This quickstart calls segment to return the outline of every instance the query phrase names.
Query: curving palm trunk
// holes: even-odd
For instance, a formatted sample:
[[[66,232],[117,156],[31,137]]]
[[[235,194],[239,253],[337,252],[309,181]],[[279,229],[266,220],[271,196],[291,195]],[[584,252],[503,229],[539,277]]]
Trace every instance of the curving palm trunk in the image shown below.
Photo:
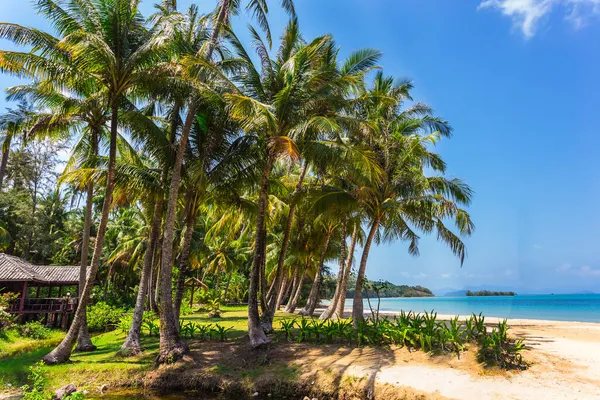
[[[328,231],[326,235],[320,257],[319,264],[311,289],[308,300],[303,310],[298,313],[302,315],[312,316],[317,305],[319,300],[319,292],[321,280],[321,275],[324,264],[325,258],[332,232]]]
[[[307,266],[303,271],[297,282],[297,285],[292,292],[286,306],[285,313],[293,313],[297,306],[300,296],[302,287],[307,271]]]
[[[156,360],[156,364],[171,363],[178,361],[189,351],[187,345],[179,340],[178,323],[173,312],[172,289],[173,246],[176,209],[184,154],[188,139],[195,117],[195,107],[190,105],[177,150],[175,161],[172,171],[170,188],[163,234],[161,254],[160,285],[159,315],[160,319],[160,338],[159,353]]]
[[[329,319],[335,312],[341,291],[344,278],[345,265],[346,259],[346,244],[347,222],[347,218],[345,215],[342,222],[342,239],[340,247],[339,262],[339,268],[334,295],[328,307],[322,313],[319,318],[322,319]]]
[[[196,215],[194,194],[191,191],[188,195],[186,210],[187,208],[186,224],[179,263],[179,273],[177,281],[173,309],[174,315],[177,321],[180,315],[180,311],[185,289],[185,280],[189,272],[189,257],[193,232],[196,220]]]
[[[86,201],[86,210],[84,218],[84,224],[82,242],[82,247],[80,269],[80,275],[78,289],[78,293],[83,293],[86,278],[89,259],[89,255],[90,233],[92,225],[93,207],[94,186],[93,182],[89,182],[87,186]],[[87,310],[84,310],[81,325],[79,332],[75,352],[86,352],[95,350],[96,346],[92,343],[87,324]],[[92,126],[90,130],[91,136],[91,148],[94,165],[98,154],[98,132],[96,127]]]
[[[372,224],[370,231],[365,243],[357,276],[356,284],[353,301],[353,310],[352,314],[353,324],[356,327],[359,321],[364,320],[363,311],[363,302],[362,291],[366,266],[371,245],[379,225],[379,220],[375,219]]]
[[[151,277],[155,251],[160,231],[163,209],[163,196],[161,192],[157,197],[151,222],[150,232],[143,265],[132,321],[128,334],[124,342],[119,351],[120,355],[138,355],[142,350],[140,339],[141,333],[141,328],[145,306],[145,302],[148,288],[151,282]]]
[[[302,168],[301,174],[293,192],[290,196],[290,202],[287,222],[285,227],[280,250],[276,272],[276,275],[268,292],[267,299],[270,306],[275,301],[281,291],[281,280],[283,275],[284,265],[290,238],[295,213],[296,203],[294,200],[297,195],[301,190],[308,166],[308,162],[305,162]],[[275,307],[271,307],[271,309],[275,309]],[[273,315],[270,315],[272,320]]]
[[[338,297],[338,302],[334,313],[331,317],[338,318],[343,318],[344,311],[348,285],[350,275],[353,262],[355,247],[357,241],[358,225],[354,224],[350,247],[348,253],[348,257],[346,262],[342,285],[341,290]]]
[[[230,284],[231,278],[232,280],[233,271],[230,271],[229,275],[228,276],[224,290],[223,296],[222,297],[222,301],[226,301]]]
[[[280,305],[283,300],[283,299],[286,295],[288,300],[286,307],[290,305],[291,304],[291,300],[295,292],[298,283],[299,275],[299,263],[296,263],[296,264],[293,271],[292,278],[292,279],[288,288],[285,295],[281,297],[279,301]]]
[[[261,324],[258,307],[258,302],[259,288],[264,289],[264,267],[266,259],[266,214],[268,206],[268,200],[269,178],[274,161],[274,155],[268,154],[267,164],[264,169],[261,184],[261,188],[258,201],[258,209],[256,227],[255,244],[255,248],[250,276],[248,295],[248,326],[250,342],[251,346],[255,348],[269,343]],[[264,291],[260,298],[264,308]]]
[[[295,275],[295,269],[297,269],[297,266],[296,266],[293,273],[292,278],[285,276],[282,285],[282,290],[280,290],[276,299],[275,306],[275,312],[279,309],[283,299],[289,291],[289,290],[292,285],[292,279]]]
[[[3,190],[2,189],[4,178],[6,174],[7,164],[9,156],[10,150],[10,145],[11,139],[9,135],[5,140],[5,142],[2,147],[3,147],[2,154],[2,159],[0,163],[0,190]]]
[[[91,182],[87,184],[86,205],[86,209],[84,219],[84,224],[80,268],[80,273],[78,289],[79,294],[83,293],[87,275],[87,268],[89,259],[88,252],[89,254],[90,232],[92,223],[93,191],[93,183]],[[87,324],[87,313],[84,309],[81,324],[78,335],[77,344],[75,351],[77,352],[86,352],[95,350],[96,346],[92,343]]]
[[[105,195],[91,263],[89,272],[82,292],[79,297],[79,304],[74,316],[73,321],[66,335],[58,346],[42,359],[47,364],[54,364],[66,362],[69,359],[76,341],[84,317],[85,311],[99,266],[103,247],[109,214],[112,204],[112,197],[114,189],[114,181],[116,157],[116,146],[118,130],[118,99],[113,99],[111,106],[111,126],[108,164]]]

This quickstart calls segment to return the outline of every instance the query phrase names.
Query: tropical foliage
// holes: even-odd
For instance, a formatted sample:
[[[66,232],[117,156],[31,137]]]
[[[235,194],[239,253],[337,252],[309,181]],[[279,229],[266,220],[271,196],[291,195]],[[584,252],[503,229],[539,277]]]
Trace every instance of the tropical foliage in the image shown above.
[[[446,177],[446,165],[434,147],[452,134],[451,126],[427,105],[411,99],[412,82],[385,75],[378,65],[381,55],[377,49],[359,49],[345,57],[331,35],[303,37],[292,0],[280,2],[290,19],[276,45],[270,33],[267,1],[250,1],[245,5],[259,28],[249,27],[250,46],[232,29],[231,18],[242,11],[244,2],[222,0],[213,12],[202,16],[195,5],[180,11],[175,0],[161,0],[152,16],[141,15],[138,0],[38,0],[35,9],[52,24],[52,33],[7,22],[0,24],[0,38],[15,42],[22,50],[0,50],[0,72],[15,75],[31,82],[8,89],[9,98],[22,102],[0,118],[3,152],[0,174],[0,242],[4,251],[42,263],[81,264],[80,304],[64,341],[43,359],[48,364],[67,362],[77,340],[79,349],[91,348],[88,330],[117,325],[128,334],[121,353],[134,355],[142,351],[139,338],[143,331],[161,335],[158,363],[176,362],[189,350],[181,338],[200,335],[200,327],[178,323],[184,304],[195,308],[202,302],[217,315],[222,302],[247,302],[250,345],[256,347],[267,343],[277,308],[313,315],[323,292],[334,298],[322,318],[342,318],[344,300],[349,292],[354,298],[352,339],[359,342],[399,340],[371,335],[374,324],[363,321],[363,296],[370,247],[390,240],[406,243],[408,252],[417,257],[421,234],[435,234],[463,263],[467,254],[463,239],[475,229],[466,209],[472,198],[471,188],[459,179]],[[437,331],[418,346],[457,350],[459,335],[432,322]],[[313,331],[299,334],[319,341],[338,337],[346,328],[347,322],[310,323]],[[134,308],[126,320],[112,314],[109,322],[100,319],[102,309],[112,307]],[[57,149],[66,146],[70,154],[57,182],[54,175]],[[362,247],[352,291],[348,291],[356,246]],[[203,334],[224,341],[228,332],[216,324]],[[157,312],[158,320],[145,317],[148,311]],[[322,285],[322,276],[331,276],[330,285]]]

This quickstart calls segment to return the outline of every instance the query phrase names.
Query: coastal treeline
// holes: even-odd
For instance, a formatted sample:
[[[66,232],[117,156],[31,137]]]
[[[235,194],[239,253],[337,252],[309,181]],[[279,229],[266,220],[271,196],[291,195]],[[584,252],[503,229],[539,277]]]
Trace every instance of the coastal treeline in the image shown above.
[[[202,300],[215,305],[230,300],[248,302],[248,331],[251,347],[267,344],[275,312],[280,308],[312,317],[316,311],[323,274],[332,267],[337,278],[331,305],[319,316],[324,319],[341,317],[352,268],[356,266],[352,317],[355,324],[363,320],[363,299],[370,248],[379,243],[399,241],[412,256],[418,256],[421,234],[434,234],[463,263],[466,253],[463,239],[475,229],[466,208],[472,200],[472,189],[460,179],[446,177],[446,164],[434,146],[452,135],[452,127],[428,105],[412,99],[413,82],[387,74],[379,66],[381,51],[369,48],[341,52],[332,35],[305,37],[292,1],[268,2],[269,7],[281,6],[290,18],[280,38],[272,38],[266,1],[220,1],[212,12],[202,15],[195,5],[180,10],[176,0],[159,1],[150,15],[142,15],[138,0],[37,0],[34,10],[53,26],[49,32],[8,22],[0,23],[0,38],[14,42],[18,50],[0,50],[0,72],[19,77],[24,83],[7,89],[8,99],[20,103],[0,118],[3,156],[0,167],[1,245],[4,251],[37,262],[81,265],[79,306],[64,340],[43,359],[48,364],[67,362],[75,345],[80,352],[95,348],[87,329],[86,306],[101,299],[133,307],[133,316],[120,353],[125,356],[141,352],[140,331],[145,310],[159,314],[160,348],[156,364],[175,362],[189,351],[179,332],[180,312],[191,296],[189,278],[202,283]],[[56,151],[36,148],[41,142],[68,149],[69,157],[57,181],[52,182]],[[232,29],[232,18],[246,10],[256,24],[244,33]],[[34,164],[41,175],[24,177]],[[28,152],[49,158],[32,162]]]
[[[473,291],[467,290],[466,292],[466,296],[515,296],[515,292],[511,291],[487,291],[489,290]]]
[[[367,281],[363,289],[365,296],[372,298],[380,297],[381,298],[408,297],[434,297],[433,292],[427,288],[419,285],[415,286],[403,285],[397,285],[385,280],[379,281]],[[346,298],[354,298],[356,277],[355,275],[351,275],[349,282],[347,294]]]

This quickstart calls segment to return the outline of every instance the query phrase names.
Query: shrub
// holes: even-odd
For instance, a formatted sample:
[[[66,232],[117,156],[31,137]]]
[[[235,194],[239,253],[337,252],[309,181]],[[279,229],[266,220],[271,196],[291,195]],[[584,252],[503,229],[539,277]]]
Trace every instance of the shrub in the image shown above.
[[[479,362],[484,362],[489,365],[495,365],[505,369],[523,369],[527,368],[527,363],[523,360],[521,352],[526,348],[522,339],[516,340],[509,338],[507,333],[508,329],[506,320],[498,323],[498,327],[491,330],[491,332],[484,335],[481,340],[481,347],[478,353]]]
[[[28,378],[29,384],[22,386],[23,392],[22,400],[51,400],[55,397],[53,392],[47,389],[47,382],[44,373],[44,363],[41,361],[29,367],[29,373]],[[82,392],[76,392],[63,398],[63,400],[82,400],[86,397]]]
[[[184,316],[193,314],[194,313],[194,309],[187,304],[182,304],[180,310],[180,315]]]
[[[39,340],[48,338],[51,334],[51,330],[43,325],[43,324],[37,321],[31,321],[21,325],[17,325],[16,329],[21,336],[33,339]]]
[[[118,328],[122,333],[127,333],[129,330],[131,326],[133,318],[133,314],[129,313],[128,314],[122,315],[119,321]]]
[[[87,307],[87,318],[89,330],[93,332],[106,332],[115,329],[119,324],[123,315],[126,311],[121,308],[111,306],[104,302],[99,302],[94,305]]]
[[[19,297],[18,293],[9,292],[0,294],[0,332],[2,332],[8,328],[14,323],[16,316],[9,313],[6,310],[10,307],[11,303]]]

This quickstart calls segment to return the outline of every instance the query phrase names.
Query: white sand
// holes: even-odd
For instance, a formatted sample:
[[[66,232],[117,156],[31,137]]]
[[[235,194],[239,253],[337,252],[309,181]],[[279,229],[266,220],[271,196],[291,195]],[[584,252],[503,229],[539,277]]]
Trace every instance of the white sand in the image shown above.
[[[440,395],[452,399],[474,399],[565,400],[600,400],[600,324],[589,323],[514,319],[508,321],[509,333],[523,339],[530,349],[524,353],[524,357],[533,363],[527,371],[513,372],[502,375],[487,375],[467,366],[461,367],[460,361],[449,363],[416,362],[398,361],[374,367],[367,360],[347,366],[346,374],[373,379],[377,382],[410,387],[428,393]],[[497,323],[499,318],[486,318],[486,322]],[[452,318],[453,316],[439,315],[438,318]]]

